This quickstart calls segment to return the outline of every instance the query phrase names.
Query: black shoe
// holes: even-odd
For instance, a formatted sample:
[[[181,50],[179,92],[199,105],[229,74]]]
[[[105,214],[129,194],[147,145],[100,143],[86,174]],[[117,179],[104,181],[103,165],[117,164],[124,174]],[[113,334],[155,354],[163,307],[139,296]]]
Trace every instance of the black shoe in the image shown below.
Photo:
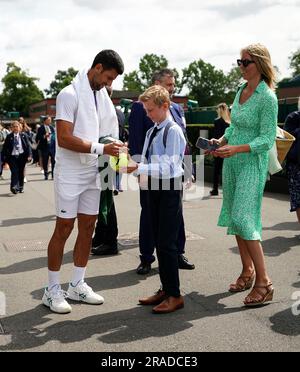
[[[113,195],[116,195],[114,196],[118,195],[119,191],[118,193],[118,190],[114,190],[113,193]]]
[[[142,275],[148,274],[151,270],[151,263],[145,262],[141,262],[137,268],[136,271],[137,274]]]
[[[94,255],[113,255],[118,254],[118,249],[117,245],[100,244],[100,245],[96,247],[92,247],[91,252]]]
[[[11,192],[14,194],[17,194],[18,193],[18,189],[16,188],[11,188]]]
[[[210,191],[210,195],[213,196],[217,196],[218,194],[218,190],[213,189]]]
[[[189,262],[187,258],[182,254],[180,255],[178,255],[178,265],[179,269],[191,270],[195,269],[195,265],[190,263]]]
[[[24,193],[24,189],[22,188],[21,188],[17,191],[20,193]]]

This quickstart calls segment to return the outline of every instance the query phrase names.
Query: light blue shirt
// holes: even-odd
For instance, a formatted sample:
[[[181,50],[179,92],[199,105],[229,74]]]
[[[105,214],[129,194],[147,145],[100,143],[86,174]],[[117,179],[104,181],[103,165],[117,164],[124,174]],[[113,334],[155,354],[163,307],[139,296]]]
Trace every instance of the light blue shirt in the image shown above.
[[[142,162],[138,165],[137,173],[147,175],[156,178],[167,179],[179,177],[183,175],[183,161],[186,144],[186,140],[180,127],[174,122],[175,125],[171,126],[169,129],[166,142],[166,146],[164,146],[163,139],[163,134],[166,126],[171,120],[168,118],[159,124],[155,124],[155,126],[147,131],[142,154]],[[150,146],[149,153],[149,164],[145,158],[145,156],[151,134],[155,127],[159,129]]]

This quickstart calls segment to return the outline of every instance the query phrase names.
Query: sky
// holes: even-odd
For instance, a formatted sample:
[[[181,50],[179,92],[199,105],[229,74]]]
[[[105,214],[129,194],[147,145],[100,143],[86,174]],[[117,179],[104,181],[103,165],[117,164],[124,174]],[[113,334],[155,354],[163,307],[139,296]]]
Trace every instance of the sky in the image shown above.
[[[0,0],[0,80],[5,75],[7,62],[14,62],[31,76],[40,78],[37,84],[41,90],[48,89],[57,71],[73,67],[78,70],[90,67],[95,55],[103,49],[114,49],[120,54],[124,62],[126,73],[138,68],[140,58],[149,53],[165,56],[169,62],[169,66],[180,71],[192,62],[201,58],[227,73],[239,56],[240,49],[250,44],[259,42],[268,47],[272,57],[272,61],[280,70],[280,78],[291,76],[288,57],[300,47],[300,0],[239,0],[72,0]],[[116,89],[122,89],[122,77],[118,77],[112,86]]]

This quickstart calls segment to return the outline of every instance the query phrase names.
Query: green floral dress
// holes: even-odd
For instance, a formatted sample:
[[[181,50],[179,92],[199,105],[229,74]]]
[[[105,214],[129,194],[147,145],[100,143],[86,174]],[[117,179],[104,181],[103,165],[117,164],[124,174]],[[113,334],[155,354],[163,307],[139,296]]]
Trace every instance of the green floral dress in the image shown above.
[[[241,93],[247,84],[246,83],[241,86],[235,98],[231,113],[231,126],[226,130],[224,135],[229,145],[236,145],[249,144],[251,151],[248,153],[238,153],[231,157],[224,159],[223,170],[223,203],[221,212],[219,218],[218,225],[228,227],[227,234],[239,236],[245,240],[261,240],[262,223],[261,222],[261,208],[262,200],[268,169],[268,161],[269,157],[268,152],[274,144],[276,133],[278,106],[277,98],[275,94],[263,80],[248,100],[242,104],[239,103]]]

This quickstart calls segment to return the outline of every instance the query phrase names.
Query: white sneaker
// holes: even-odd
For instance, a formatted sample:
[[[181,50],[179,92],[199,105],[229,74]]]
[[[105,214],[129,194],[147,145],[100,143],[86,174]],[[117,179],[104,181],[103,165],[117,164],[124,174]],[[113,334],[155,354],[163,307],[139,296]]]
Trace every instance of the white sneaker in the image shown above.
[[[47,286],[45,289],[45,291],[43,296],[42,301],[45,306],[49,307],[51,311],[62,314],[71,312],[72,308],[71,307],[65,299],[67,297],[67,293],[66,292],[62,290],[60,285],[56,285],[51,288],[49,291]]]
[[[84,302],[90,304],[99,305],[104,303],[104,298],[98,294],[93,291],[91,287],[90,287],[83,281],[79,281],[77,285],[73,287],[72,283],[69,283],[69,287],[67,292],[68,294],[68,298],[75,301],[79,301]]]

